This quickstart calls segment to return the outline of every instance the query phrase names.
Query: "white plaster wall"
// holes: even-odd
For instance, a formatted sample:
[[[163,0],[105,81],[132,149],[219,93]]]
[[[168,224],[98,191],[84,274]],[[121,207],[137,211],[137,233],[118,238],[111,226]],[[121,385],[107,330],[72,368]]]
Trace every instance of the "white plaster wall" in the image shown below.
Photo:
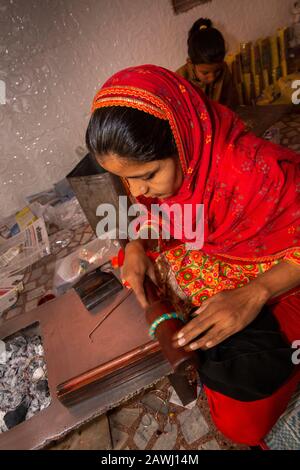
[[[210,17],[223,32],[230,50],[235,50],[239,43],[272,33],[278,27],[290,23],[290,8],[294,0],[216,0],[176,16],[173,11],[169,0],[0,0],[0,79],[6,82],[7,100],[5,105],[0,104],[0,216],[6,215],[23,206],[23,196],[45,189],[64,176],[79,161],[74,149],[85,143],[83,139],[93,95],[107,77],[126,66],[144,63],[154,63],[174,70],[185,61],[187,33],[193,22],[200,16]]]

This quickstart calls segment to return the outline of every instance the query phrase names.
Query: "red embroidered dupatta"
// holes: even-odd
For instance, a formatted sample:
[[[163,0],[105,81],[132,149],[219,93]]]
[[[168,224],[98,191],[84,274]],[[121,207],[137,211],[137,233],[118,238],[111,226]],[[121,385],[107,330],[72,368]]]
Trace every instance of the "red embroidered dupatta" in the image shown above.
[[[208,254],[218,254],[230,259],[260,261],[276,259],[300,247],[300,155],[284,148],[265,141],[246,131],[244,124],[235,113],[219,104],[208,100],[204,94],[182,78],[163,68],[151,65],[144,65],[126,69],[117,73],[106,82],[94,98],[92,110],[107,106],[126,106],[138,109],[169,121],[177,146],[181,165],[184,173],[184,181],[178,193],[170,198],[162,200],[166,204],[204,204],[204,243],[202,250]],[[146,203],[145,198],[140,198],[141,202]],[[147,199],[148,206],[152,201]]]

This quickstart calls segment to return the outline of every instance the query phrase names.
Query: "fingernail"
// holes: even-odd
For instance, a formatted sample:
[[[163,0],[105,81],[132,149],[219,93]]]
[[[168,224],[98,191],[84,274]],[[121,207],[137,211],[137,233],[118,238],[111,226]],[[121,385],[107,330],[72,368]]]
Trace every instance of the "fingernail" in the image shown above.
[[[185,344],[185,340],[186,339],[182,338],[178,340],[178,344],[181,346]]]
[[[211,342],[213,341],[210,341],[205,344],[205,345],[207,348],[211,347],[213,343]]]
[[[177,334],[177,338],[182,338],[184,335],[184,333],[180,332]]]
[[[189,347],[191,347],[189,348],[193,350],[198,348],[196,347],[198,347],[196,343],[192,343]]]

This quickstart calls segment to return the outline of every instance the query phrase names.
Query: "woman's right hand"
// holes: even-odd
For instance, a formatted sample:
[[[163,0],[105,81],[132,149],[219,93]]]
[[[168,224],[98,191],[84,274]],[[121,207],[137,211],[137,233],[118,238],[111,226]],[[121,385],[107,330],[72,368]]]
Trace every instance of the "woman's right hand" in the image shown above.
[[[122,280],[128,282],[136,295],[137,299],[143,308],[147,308],[148,304],[143,285],[146,274],[155,284],[157,284],[154,267],[153,263],[147,255],[141,241],[139,240],[133,240],[126,245],[125,252],[125,258],[121,272]]]

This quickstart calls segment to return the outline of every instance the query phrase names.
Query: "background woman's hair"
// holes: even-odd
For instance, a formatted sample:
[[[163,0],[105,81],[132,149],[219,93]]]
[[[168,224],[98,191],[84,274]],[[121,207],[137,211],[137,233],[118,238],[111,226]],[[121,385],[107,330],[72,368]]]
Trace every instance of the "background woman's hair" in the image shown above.
[[[210,19],[204,18],[199,18],[193,25],[189,32],[188,39],[188,54],[193,64],[209,64],[221,62],[223,61],[226,53],[224,39],[221,33],[213,27]],[[205,26],[205,28],[201,28],[201,26]]]
[[[86,144],[89,151],[92,155],[102,156],[110,154],[115,154],[121,157],[127,158],[141,162],[149,162],[155,160],[159,160],[177,155],[177,150],[175,141],[168,121],[162,120],[144,112],[136,109],[125,107],[114,106],[96,109],[92,115],[86,133]]]

